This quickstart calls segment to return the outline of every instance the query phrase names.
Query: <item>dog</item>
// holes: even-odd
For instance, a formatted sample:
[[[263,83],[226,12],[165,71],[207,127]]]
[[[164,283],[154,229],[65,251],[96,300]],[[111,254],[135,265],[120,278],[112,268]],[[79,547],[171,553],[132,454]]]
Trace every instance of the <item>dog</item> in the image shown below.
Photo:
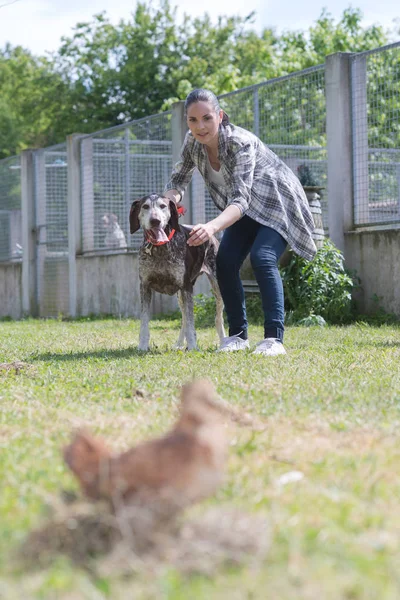
[[[201,246],[189,246],[187,242],[192,226],[178,225],[178,210],[174,201],[157,194],[151,194],[133,202],[130,211],[130,234],[134,233],[141,227],[144,231],[144,242],[139,251],[139,264],[141,311],[139,350],[148,351],[150,336],[149,330],[150,306],[152,291],[170,295],[177,293],[178,301],[182,314],[182,324],[176,348],[182,348],[186,338],[188,351],[197,348],[193,306],[193,287],[199,275],[204,272],[208,277],[216,302],[216,328],[221,343],[225,335],[223,320],[223,303],[216,277],[216,259],[219,243],[215,236]]]
[[[212,382],[204,379],[185,384],[181,390],[181,402],[179,418],[170,432],[160,438],[144,442],[121,454],[112,454],[102,440],[93,437],[85,431],[78,431],[72,441],[64,450],[63,454],[66,463],[75,475],[85,496],[91,500],[104,500],[117,512],[123,507],[139,507],[144,505],[150,510],[158,511],[169,517],[174,516],[183,509],[213,494],[222,482],[226,457],[227,442],[225,434],[224,417],[229,411],[223,401],[218,399]]]
[[[106,248],[115,250],[118,249],[122,249],[127,250],[127,246],[126,239],[124,233],[119,224],[116,215],[112,213],[107,213],[103,215],[101,220],[103,226],[106,231],[104,242]]]

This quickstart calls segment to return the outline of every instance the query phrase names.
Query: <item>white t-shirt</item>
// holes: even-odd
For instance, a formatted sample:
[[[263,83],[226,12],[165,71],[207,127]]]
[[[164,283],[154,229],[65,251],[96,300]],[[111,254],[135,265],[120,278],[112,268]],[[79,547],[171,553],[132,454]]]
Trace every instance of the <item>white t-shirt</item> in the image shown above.
[[[218,171],[214,170],[210,163],[208,155],[207,156],[207,167],[208,175],[211,181],[220,188],[225,189],[226,187],[225,181],[221,171],[221,169]]]

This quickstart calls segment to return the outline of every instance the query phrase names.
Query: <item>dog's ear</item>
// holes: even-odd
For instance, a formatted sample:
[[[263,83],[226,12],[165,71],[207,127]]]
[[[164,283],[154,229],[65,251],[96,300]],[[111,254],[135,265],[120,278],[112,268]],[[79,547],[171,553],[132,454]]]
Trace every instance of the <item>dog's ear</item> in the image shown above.
[[[75,472],[77,463],[87,463],[92,461],[96,461],[109,456],[110,452],[106,447],[102,440],[93,437],[91,434],[84,430],[78,430],[75,434],[71,442],[63,451],[64,459],[67,465]]]
[[[130,226],[130,233],[132,234],[136,232],[140,227],[139,218],[139,213],[142,203],[142,199],[138,199],[133,202],[131,206],[129,218]]]
[[[170,218],[169,223],[172,228],[176,230],[179,228],[178,216],[178,212],[177,207],[175,201],[169,199],[170,216],[171,214]]]

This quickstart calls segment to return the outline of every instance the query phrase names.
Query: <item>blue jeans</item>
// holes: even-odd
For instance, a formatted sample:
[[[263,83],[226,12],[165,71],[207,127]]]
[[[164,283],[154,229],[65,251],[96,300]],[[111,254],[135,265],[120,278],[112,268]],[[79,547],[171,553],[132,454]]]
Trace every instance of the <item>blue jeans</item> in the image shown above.
[[[225,307],[229,326],[229,335],[239,335],[247,340],[247,331],[248,325],[246,313],[244,290],[240,279],[239,272],[241,266],[249,252],[252,267],[260,290],[264,317],[264,337],[271,337],[282,341],[284,332],[284,298],[282,281],[278,268],[278,262],[287,245],[285,239],[276,231],[257,222],[245,215],[241,219],[225,230],[221,242],[217,256],[217,277]]]

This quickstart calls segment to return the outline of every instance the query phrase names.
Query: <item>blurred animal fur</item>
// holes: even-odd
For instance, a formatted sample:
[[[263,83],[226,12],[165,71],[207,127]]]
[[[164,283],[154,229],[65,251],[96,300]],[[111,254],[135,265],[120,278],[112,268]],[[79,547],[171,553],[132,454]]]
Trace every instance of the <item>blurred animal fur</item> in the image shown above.
[[[91,500],[107,500],[115,510],[130,504],[162,507],[166,515],[174,514],[187,506],[213,494],[221,483],[224,469],[226,448],[223,417],[227,412],[226,407],[217,400],[215,389],[209,380],[198,380],[182,386],[180,415],[172,430],[160,438],[144,442],[121,454],[113,454],[102,440],[91,436],[88,432],[78,431],[70,444],[64,450],[65,461],[77,478],[84,494]]]

